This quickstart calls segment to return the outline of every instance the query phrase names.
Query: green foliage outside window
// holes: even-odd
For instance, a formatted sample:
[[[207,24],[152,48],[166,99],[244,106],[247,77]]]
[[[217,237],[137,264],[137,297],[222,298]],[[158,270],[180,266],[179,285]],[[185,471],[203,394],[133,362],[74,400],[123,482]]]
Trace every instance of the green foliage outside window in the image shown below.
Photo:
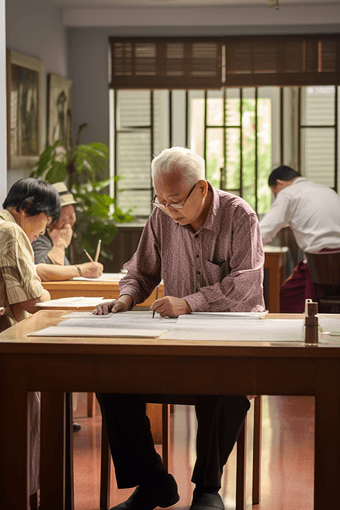
[[[255,210],[255,101],[252,99],[243,99],[242,104],[242,175],[243,191],[242,196]],[[257,213],[262,214],[269,210],[271,202],[271,197],[270,190],[267,183],[271,167],[271,126],[258,112],[258,139],[257,143],[258,149],[257,157],[258,173]],[[226,128],[226,135],[227,148],[226,161],[225,184],[225,190],[238,190],[240,186],[240,132],[238,129],[235,137],[235,128],[230,129]],[[222,152],[221,148],[215,141],[215,145],[210,148],[208,143],[207,160],[206,164],[207,172],[207,178],[215,187],[220,188],[220,168],[223,164]],[[258,103],[260,109],[262,101],[262,106],[267,109],[267,118],[270,111],[270,100],[259,99]],[[240,110],[240,100],[234,100],[232,106],[236,112]],[[233,137],[233,141],[228,143],[228,136]],[[239,194],[237,191],[231,191],[232,193]],[[265,104],[267,100],[269,103]],[[228,105],[230,108],[230,101]]]

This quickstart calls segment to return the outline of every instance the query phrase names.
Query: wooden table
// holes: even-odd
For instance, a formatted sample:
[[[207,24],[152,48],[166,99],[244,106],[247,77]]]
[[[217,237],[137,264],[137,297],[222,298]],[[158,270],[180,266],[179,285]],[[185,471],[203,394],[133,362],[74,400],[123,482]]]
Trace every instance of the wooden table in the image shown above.
[[[286,257],[287,247],[279,247],[266,245],[264,248],[265,259],[264,266],[264,291],[266,306],[270,313],[276,313],[280,312],[280,290],[284,282],[285,278]]]
[[[86,281],[72,280],[64,281],[42,282],[43,287],[51,293],[51,299],[57,299],[66,297],[87,296],[101,296],[107,299],[118,299],[119,295],[119,278],[115,281]],[[155,301],[156,289],[155,289],[149,298],[138,306],[150,306]],[[163,284],[160,284],[158,298],[163,297]]]
[[[27,392],[37,390],[63,395],[63,392],[77,391],[203,394],[315,395],[315,471],[314,510],[337,508],[340,476],[340,438],[338,422],[340,414],[340,343],[329,337],[326,342],[312,347],[299,342],[290,343],[268,342],[181,341],[157,339],[63,338],[27,337],[27,333],[59,323],[62,311],[41,311],[0,335],[0,391],[3,417],[0,421],[0,439],[1,463],[0,482],[2,501],[6,501],[6,510],[28,510],[28,433]],[[48,430],[49,441],[42,441],[41,510],[63,510],[63,469],[61,451],[58,445],[62,439]],[[45,451],[52,436],[54,451]]]

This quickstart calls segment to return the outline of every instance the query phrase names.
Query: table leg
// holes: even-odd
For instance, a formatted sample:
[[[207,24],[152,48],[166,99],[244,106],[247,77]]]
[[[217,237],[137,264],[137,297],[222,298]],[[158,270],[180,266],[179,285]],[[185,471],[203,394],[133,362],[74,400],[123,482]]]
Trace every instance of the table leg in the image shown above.
[[[66,399],[66,415],[65,419],[66,423],[65,434],[65,510],[74,510],[74,486],[73,453],[73,396],[72,392],[65,393]]]
[[[1,499],[7,510],[28,510],[30,490],[29,460],[30,442],[29,404],[27,396],[27,378],[26,373],[27,359],[18,359],[12,362],[10,356],[2,355],[0,359],[0,391],[1,411],[2,415],[0,421],[0,450],[1,454],[0,473],[0,487]]]
[[[42,392],[41,450],[41,491],[40,510],[65,510],[65,429],[65,407],[65,393],[59,392]]]
[[[146,403],[146,413],[150,421],[150,427],[153,438],[154,444],[162,444],[162,404]]]
[[[340,405],[340,362],[337,360],[332,361],[326,360],[318,360],[317,367],[316,393],[315,412],[315,470],[314,493],[314,510],[323,510],[326,508],[337,508],[339,504],[340,457],[340,434],[339,427]]]

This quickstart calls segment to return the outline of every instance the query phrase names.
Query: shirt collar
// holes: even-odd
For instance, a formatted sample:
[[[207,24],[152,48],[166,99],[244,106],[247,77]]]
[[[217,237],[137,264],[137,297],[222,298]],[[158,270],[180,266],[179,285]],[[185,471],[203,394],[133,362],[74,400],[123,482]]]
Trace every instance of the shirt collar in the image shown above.
[[[300,177],[296,178],[292,184],[292,185],[296,185],[295,184],[308,180],[304,177]]]
[[[9,211],[5,209],[0,211],[0,219],[1,217],[4,221],[8,221],[11,222],[16,223],[16,222],[13,216]]]
[[[213,193],[213,198],[209,212],[207,217],[204,223],[201,228],[205,228],[205,229],[214,231],[219,234],[220,228],[219,222],[217,221],[220,208],[220,198],[218,193],[216,189],[208,182],[209,188]]]

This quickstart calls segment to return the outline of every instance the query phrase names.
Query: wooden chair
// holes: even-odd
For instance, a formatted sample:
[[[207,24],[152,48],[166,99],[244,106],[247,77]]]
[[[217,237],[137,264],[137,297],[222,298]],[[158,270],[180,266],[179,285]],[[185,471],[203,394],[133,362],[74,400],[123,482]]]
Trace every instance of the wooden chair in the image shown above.
[[[261,436],[262,414],[262,403],[261,396],[248,396],[249,400],[254,399],[254,421],[253,458],[252,504],[260,504],[260,483],[261,461]],[[236,480],[236,510],[244,510],[246,506],[246,454],[247,448],[246,443],[247,433],[247,419],[246,419],[239,436],[237,443]],[[100,510],[107,510],[110,505],[110,490],[111,458],[109,448],[107,432],[104,422],[102,424],[101,472],[100,505]],[[165,468],[168,469],[169,453],[169,428],[170,404],[162,404],[162,458]]]
[[[253,461],[252,484],[252,504],[255,505],[260,503],[261,493],[261,456],[262,426],[262,398],[261,394],[256,396],[248,396],[249,400],[254,400],[254,418],[253,441]],[[239,435],[236,446],[237,450],[236,471],[236,510],[244,510],[246,507],[246,463],[247,441],[247,419],[246,419]]]
[[[30,510],[38,510],[39,506],[38,499],[38,492],[37,492],[30,496]]]
[[[93,417],[94,415],[94,393],[92,392],[88,392],[87,395],[87,417]]]
[[[340,251],[311,253],[305,253],[309,270],[313,284],[315,285],[316,293],[323,297],[317,297],[317,299],[319,312],[340,313]]]

